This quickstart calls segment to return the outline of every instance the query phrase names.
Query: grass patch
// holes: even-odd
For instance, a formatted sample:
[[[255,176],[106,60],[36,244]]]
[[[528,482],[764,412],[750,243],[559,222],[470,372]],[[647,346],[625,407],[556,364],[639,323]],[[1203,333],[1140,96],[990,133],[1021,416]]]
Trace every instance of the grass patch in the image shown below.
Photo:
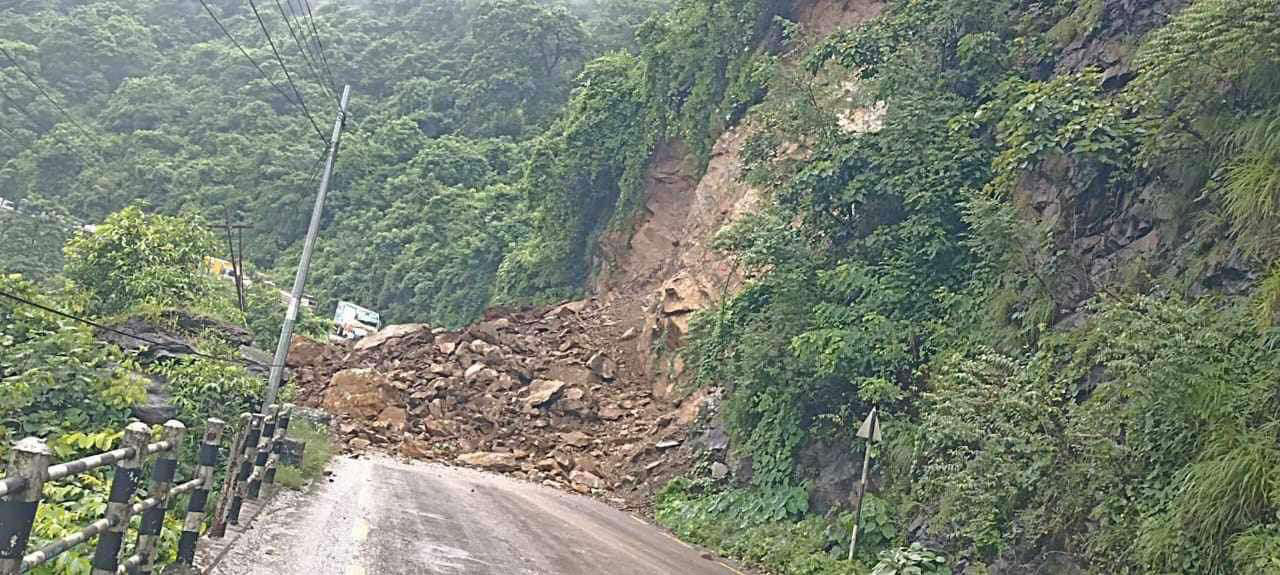
[[[851,516],[833,517],[807,516],[788,506],[789,493],[734,490],[716,492],[703,482],[678,479],[666,486],[657,498],[656,515],[659,523],[673,531],[682,539],[708,547],[723,555],[780,575],[865,575],[871,571],[861,553],[856,561],[845,561]],[[871,557],[874,564],[875,553],[867,553]]]
[[[306,443],[301,463],[299,466],[282,465],[277,469],[276,483],[288,489],[302,490],[314,480],[322,475],[333,455],[333,447],[331,434],[327,428],[317,425],[306,419],[295,419],[289,429],[289,437]]]

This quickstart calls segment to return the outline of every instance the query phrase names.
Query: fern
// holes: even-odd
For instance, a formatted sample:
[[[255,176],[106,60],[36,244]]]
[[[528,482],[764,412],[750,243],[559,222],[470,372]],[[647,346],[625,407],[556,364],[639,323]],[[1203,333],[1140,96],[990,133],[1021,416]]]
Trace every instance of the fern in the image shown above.
[[[1280,264],[1276,264],[1272,269],[1269,275],[1262,281],[1257,290],[1255,307],[1257,319],[1260,327],[1266,328],[1275,325],[1277,315],[1280,311]]]

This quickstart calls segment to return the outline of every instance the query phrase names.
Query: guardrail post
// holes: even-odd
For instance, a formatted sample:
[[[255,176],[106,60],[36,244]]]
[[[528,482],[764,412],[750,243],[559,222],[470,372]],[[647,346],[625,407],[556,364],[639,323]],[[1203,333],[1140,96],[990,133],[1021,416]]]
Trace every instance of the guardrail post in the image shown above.
[[[130,500],[134,493],[141,473],[150,434],[149,426],[140,422],[135,422],[128,425],[125,429],[122,443],[124,447],[132,449],[131,456],[117,463],[111,485],[105,516],[109,524],[108,529],[100,534],[92,563],[92,575],[115,575],[119,566],[119,557],[125,532],[129,522],[131,504]]]
[[[264,419],[262,414],[252,414],[241,456],[240,468],[236,477],[229,515],[228,523],[232,525],[238,525],[240,512],[243,505],[244,496],[247,490],[247,482],[253,469],[253,461],[251,457],[258,443]]]
[[[22,490],[11,493],[0,500],[0,575],[17,575],[21,569],[23,556],[32,530],[44,483],[47,479],[51,453],[45,442],[37,438],[31,437],[20,441],[12,448],[7,473],[7,478],[22,478],[24,485]]]
[[[247,488],[247,497],[252,500],[259,498],[265,471],[275,434],[278,412],[276,404],[267,406],[265,418],[255,456],[252,473]]]
[[[177,565],[193,566],[200,526],[203,522],[209,493],[213,487],[215,470],[217,463],[219,446],[226,423],[219,419],[212,418],[207,420],[204,434],[197,458],[196,478],[200,480],[200,485],[192,493],[189,499],[182,532],[178,541]]]
[[[287,434],[290,423],[293,406],[292,404],[285,404],[282,408],[277,417],[277,426],[275,435],[272,442],[270,455],[267,464],[264,481],[269,486],[274,484],[277,468],[279,464],[279,460]]]
[[[224,536],[229,518],[231,502],[234,494],[234,482],[239,469],[240,460],[251,423],[251,414],[246,412],[239,416],[238,430],[228,451],[229,455],[225,470],[225,476],[217,506],[213,511],[213,515],[208,535],[213,538],[219,538]]]
[[[172,488],[177,469],[177,457],[182,445],[186,430],[185,425],[178,420],[170,420],[164,424],[164,440],[171,445],[170,449],[160,454],[154,464],[152,471],[152,488],[149,495],[159,498],[159,504],[143,513],[139,529],[136,552],[140,562],[134,573],[146,575],[152,572],[158,549],[158,543],[169,502],[169,492]]]

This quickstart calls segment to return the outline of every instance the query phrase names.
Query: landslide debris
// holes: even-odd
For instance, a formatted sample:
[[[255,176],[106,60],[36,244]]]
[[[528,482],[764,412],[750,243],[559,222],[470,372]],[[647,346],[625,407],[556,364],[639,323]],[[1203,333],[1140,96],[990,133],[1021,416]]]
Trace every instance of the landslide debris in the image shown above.
[[[296,369],[300,404],[323,408],[336,417],[336,430],[350,450],[379,449],[410,458],[464,465],[506,474],[563,489],[609,496],[616,503],[632,507],[644,506],[652,488],[687,468],[693,456],[687,445],[692,426],[715,411],[716,394],[704,390],[687,397],[656,398],[645,374],[644,355],[631,340],[639,327],[617,319],[591,299],[545,308],[516,311],[494,311],[485,321],[455,332],[420,324],[390,326],[350,346],[333,346],[295,337],[288,362]]]

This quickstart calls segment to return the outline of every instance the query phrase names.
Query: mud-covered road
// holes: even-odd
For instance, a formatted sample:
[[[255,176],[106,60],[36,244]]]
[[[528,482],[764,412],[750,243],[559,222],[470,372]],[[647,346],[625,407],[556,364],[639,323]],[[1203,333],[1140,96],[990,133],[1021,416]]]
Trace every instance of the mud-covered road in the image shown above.
[[[379,457],[334,460],[331,480],[304,497],[282,497],[273,502],[212,572],[225,575],[732,575],[738,572],[635,518],[594,500],[511,479],[470,470],[430,464],[407,464]]]

